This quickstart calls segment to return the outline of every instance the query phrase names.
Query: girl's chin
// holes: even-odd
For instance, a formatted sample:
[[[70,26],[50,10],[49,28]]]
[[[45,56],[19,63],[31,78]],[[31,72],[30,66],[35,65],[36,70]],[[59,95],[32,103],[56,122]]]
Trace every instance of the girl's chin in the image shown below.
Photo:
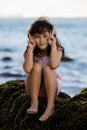
[[[47,48],[48,47],[44,48],[40,48],[40,50],[46,50]]]
[[[37,47],[41,50],[47,50],[48,46],[39,46]]]
[[[49,47],[47,46],[40,46],[39,48],[42,50],[45,50]]]

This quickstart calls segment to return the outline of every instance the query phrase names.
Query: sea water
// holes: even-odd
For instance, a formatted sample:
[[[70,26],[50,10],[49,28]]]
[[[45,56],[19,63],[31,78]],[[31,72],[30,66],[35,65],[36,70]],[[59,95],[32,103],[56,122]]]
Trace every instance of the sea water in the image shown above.
[[[71,96],[73,96],[80,93],[83,89],[87,87],[87,18],[50,18],[49,20],[53,23],[56,30],[57,35],[65,49],[65,52],[67,56],[73,59],[73,61],[67,62],[61,62],[59,69],[61,74],[63,78],[63,85],[62,92],[64,92]],[[36,19],[32,18],[26,18],[28,19],[19,18],[5,18],[1,18],[0,21],[0,84],[10,80],[18,80],[22,79],[24,80],[26,76],[26,74],[23,69],[23,60],[24,62],[23,54],[26,48],[28,40],[27,35],[27,33],[32,23]]]

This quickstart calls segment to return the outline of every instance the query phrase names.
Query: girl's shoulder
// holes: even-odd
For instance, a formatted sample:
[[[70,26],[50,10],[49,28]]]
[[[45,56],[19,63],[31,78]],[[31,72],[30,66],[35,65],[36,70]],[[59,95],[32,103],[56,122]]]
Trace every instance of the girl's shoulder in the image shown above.
[[[60,46],[58,47],[58,51],[62,51],[62,56],[64,56],[65,51],[64,47]]]
[[[63,51],[64,50],[63,47],[59,46],[58,49],[58,51]]]

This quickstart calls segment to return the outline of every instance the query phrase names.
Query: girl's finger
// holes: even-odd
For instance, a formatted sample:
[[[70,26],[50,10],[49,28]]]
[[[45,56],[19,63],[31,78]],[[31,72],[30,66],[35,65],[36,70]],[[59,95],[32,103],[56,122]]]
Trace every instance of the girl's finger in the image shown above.
[[[50,31],[50,36],[51,38],[54,37],[55,29],[54,31],[54,27],[52,31]]]
[[[52,34],[51,36],[54,36],[55,31],[53,27]]]
[[[32,36],[31,41],[31,42],[35,43],[35,40]]]
[[[29,39],[31,39],[31,36],[29,32]]]

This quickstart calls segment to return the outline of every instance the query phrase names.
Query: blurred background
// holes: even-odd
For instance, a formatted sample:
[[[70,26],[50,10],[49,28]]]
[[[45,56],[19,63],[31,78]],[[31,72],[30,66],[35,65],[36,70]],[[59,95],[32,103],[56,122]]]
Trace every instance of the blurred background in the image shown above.
[[[65,0],[67,1],[60,0],[62,1],[56,0],[43,0],[45,1],[37,0],[38,1],[30,0],[12,0],[14,1],[10,0],[4,1],[6,0],[0,0],[0,84],[10,80],[18,80],[22,79],[24,80],[26,76],[26,74],[23,69],[23,60],[24,62],[23,54],[26,48],[28,39],[27,37],[27,33],[32,23],[33,22],[39,17],[43,16],[48,18],[50,22],[54,24],[56,31],[57,35],[65,49],[66,55],[71,58],[73,59],[73,61],[65,62],[61,62],[61,64],[59,68],[63,78],[63,87],[62,91],[66,93],[71,96],[73,96],[80,93],[86,86],[87,88],[87,1],[85,0]]]

